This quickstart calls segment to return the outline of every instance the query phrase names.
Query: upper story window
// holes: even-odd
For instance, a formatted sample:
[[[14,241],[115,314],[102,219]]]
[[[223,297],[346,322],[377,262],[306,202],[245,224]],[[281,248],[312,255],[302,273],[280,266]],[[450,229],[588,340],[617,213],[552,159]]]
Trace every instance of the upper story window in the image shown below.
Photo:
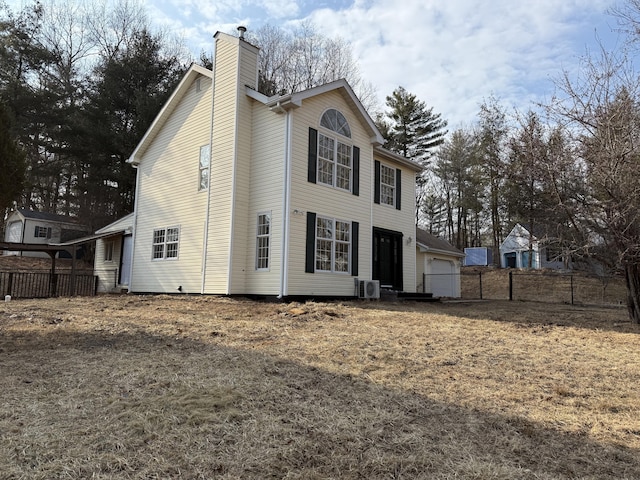
[[[326,128],[346,137],[351,138],[351,133],[349,125],[346,119],[342,113],[335,109],[328,109],[323,115],[320,123],[322,127]]]
[[[200,147],[199,162],[199,185],[198,189],[201,191],[203,190],[207,190],[209,186],[209,173],[211,150],[209,144]]]
[[[394,206],[397,210],[401,210],[401,170],[384,164],[377,160],[374,160],[374,203],[384,205]]]
[[[395,206],[396,182],[396,170],[386,165],[381,164],[380,173],[380,203],[392,206]]]
[[[318,173],[317,182],[323,184],[349,191],[351,191],[352,179],[352,147],[336,139],[323,134],[319,132],[318,139],[318,164],[317,169]]]
[[[349,192],[355,196],[359,196],[360,166],[360,148],[352,144],[350,127],[344,115],[335,109],[328,109],[323,113],[320,122],[321,131],[309,126],[308,163],[308,181],[315,184],[322,184]]]

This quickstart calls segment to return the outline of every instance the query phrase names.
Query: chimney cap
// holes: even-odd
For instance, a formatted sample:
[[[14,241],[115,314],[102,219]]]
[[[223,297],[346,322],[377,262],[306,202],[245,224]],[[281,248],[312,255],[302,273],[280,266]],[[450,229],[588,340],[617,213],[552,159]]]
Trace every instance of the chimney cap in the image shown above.
[[[238,26],[237,29],[239,33],[239,38],[243,40],[244,40],[244,35],[247,30],[247,28],[243,26]]]

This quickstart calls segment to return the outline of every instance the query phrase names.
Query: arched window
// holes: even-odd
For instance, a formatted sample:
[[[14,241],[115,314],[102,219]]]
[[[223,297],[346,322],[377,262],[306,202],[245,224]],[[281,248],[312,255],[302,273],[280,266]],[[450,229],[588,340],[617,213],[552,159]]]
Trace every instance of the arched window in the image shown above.
[[[335,109],[328,109],[323,115],[320,123],[322,127],[326,128],[346,137],[351,138],[351,133],[349,125],[346,119],[342,113]]]

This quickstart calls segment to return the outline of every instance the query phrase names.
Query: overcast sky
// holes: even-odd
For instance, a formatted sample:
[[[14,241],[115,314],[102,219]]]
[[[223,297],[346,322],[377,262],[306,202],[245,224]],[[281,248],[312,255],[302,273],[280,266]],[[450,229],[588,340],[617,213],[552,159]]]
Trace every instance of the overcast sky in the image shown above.
[[[285,27],[310,19],[326,37],[342,37],[350,43],[363,77],[376,88],[380,106],[384,106],[384,98],[401,85],[448,120],[451,129],[472,123],[484,99],[494,95],[503,105],[525,111],[535,102],[543,101],[554,92],[553,80],[564,70],[574,70],[587,49],[596,50],[600,39],[608,48],[619,42],[615,33],[616,19],[605,13],[617,0],[280,0],[143,0],[152,25],[174,32],[184,39],[194,58],[198,58],[201,51],[211,52],[213,45],[212,35],[217,31],[234,33],[239,24],[251,30],[267,24]],[[15,0],[8,4],[24,3]]]

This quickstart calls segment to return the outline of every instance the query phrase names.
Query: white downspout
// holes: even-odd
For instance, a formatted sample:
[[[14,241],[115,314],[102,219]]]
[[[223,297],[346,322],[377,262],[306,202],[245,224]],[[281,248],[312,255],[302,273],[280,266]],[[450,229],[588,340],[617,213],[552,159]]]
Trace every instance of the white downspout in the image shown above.
[[[291,116],[291,110],[286,110],[285,117],[285,147],[283,203],[282,248],[281,261],[280,284],[280,292],[277,298],[282,298],[288,296],[288,269],[290,226],[289,216],[291,197],[291,131],[292,127]]]
[[[207,190],[207,199],[205,220],[204,229],[203,250],[201,264],[202,262],[201,283],[201,294],[205,293],[208,246],[210,216],[211,198],[212,161],[214,151],[213,146],[214,107],[215,91],[215,61],[216,57],[215,50],[215,41],[214,43],[213,62],[212,66],[211,97],[211,117],[210,121],[209,156],[209,184]]]

